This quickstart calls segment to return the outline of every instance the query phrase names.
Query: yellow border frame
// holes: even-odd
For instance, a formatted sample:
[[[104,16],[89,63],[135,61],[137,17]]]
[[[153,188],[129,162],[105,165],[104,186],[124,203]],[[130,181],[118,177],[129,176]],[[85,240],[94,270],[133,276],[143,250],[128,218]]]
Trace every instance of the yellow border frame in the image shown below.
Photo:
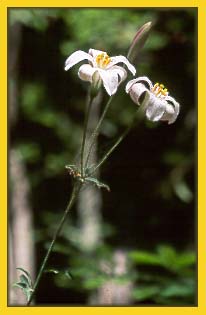
[[[79,0],[78,3],[74,1],[60,0],[56,1],[46,0],[0,0],[0,98],[0,151],[0,172],[1,176],[0,203],[0,231],[1,235],[0,248],[0,314],[6,315],[15,314],[40,314],[44,312],[52,315],[59,311],[62,314],[68,314],[77,315],[83,312],[91,315],[96,314],[102,315],[106,312],[114,315],[119,314],[126,314],[130,315],[137,314],[156,314],[160,315],[175,314],[187,315],[194,314],[206,314],[206,240],[205,236],[206,224],[206,187],[205,183],[206,173],[206,110],[205,111],[206,103],[206,39],[206,2],[203,0],[167,0],[147,0],[143,1],[127,0],[127,7],[198,7],[198,203],[197,207],[198,213],[198,306],[194,307],[8,307],[7,304],[7,8],[12,7],[125,7],[124,1],[116,0],[104,0],[103,4],[93,0]]]

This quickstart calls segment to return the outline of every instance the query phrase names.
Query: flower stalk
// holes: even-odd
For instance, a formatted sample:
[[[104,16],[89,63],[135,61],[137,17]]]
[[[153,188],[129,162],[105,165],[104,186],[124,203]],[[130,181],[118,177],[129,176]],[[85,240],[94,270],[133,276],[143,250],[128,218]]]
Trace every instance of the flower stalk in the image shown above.
[[[41,278],[45,269],[46,265],[52,250],[56,241],[56,240],[60,233],[65,222],[69,212],[73,205],[77,197],[81,187],[81,182],[80,184],[79,182],[74,185],[72,193],[69,201],[62,217],[57,228],[46,254],[41,266],[34,284],[32,292],[29,299],[27,303],[27,305],[28,307],[31,303],[35,294]]]
[[[111,96],[108,101],[102,113],[98,123],[90,138],[90,141],[88,154],[86,159],[85,168],[87,168],[89,162],[90,154],[91,156],[92,149],[95,143],[96,137],[98,136],[99,132],[100,129],[103,121],[108,110],[113,98],[113,96]]]
[[[86,140],[87,130],[88,123],[91,109],[94,98],[95,97],[90,94],[89,92],[88,101],[86,112],[84,124],[83,137],[82,137],[81,154],[81,177],[83,177],[85,176],[84,159],[85,144]]]
[[[131,123],[126,129],[120,136],[115,143],[107,152],[95,167],[94,167],[89,175],[89,176],[93,174],[109,157],[111,154],[115,149],[122,141],[127,135],[130,131],[144,116],[145,111],[147,107],[149,99],[149,93],[146,92],[144,98],[144,99],[139,109],[133,119]]]

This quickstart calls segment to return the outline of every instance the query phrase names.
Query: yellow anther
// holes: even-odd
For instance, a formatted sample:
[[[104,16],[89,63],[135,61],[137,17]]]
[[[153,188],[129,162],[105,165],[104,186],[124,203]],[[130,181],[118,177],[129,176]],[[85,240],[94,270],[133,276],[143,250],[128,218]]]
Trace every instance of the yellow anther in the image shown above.
[[[153,88],[154,89],[156,89],[159,85],[159,83],[156,83]]]
[[[96,64],[97,62],[98,67],[103,68],[104,68],[111,62],[111,58],[105,53],[100,53],[102,54],[97,55],[96,60]]]
[[[166,96],[168,95],[168,91],[167,88],[165,88],[163,84],[161,84],[157,83],[153,86],[152,91],[157,97]]]
[[[105,65],[105,66],[109,64],[111,60],[107,55],[103,61],[103,65]]]

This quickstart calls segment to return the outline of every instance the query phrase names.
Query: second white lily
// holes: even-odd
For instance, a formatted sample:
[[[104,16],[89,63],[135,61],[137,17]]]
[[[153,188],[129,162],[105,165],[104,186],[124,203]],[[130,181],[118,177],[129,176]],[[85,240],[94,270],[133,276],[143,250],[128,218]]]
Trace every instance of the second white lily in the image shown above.
[[[146,116],[149,120],[154,121],[160,121],[158,120],[168,121],[168,125],[174,123],[177,118],[179,114],[180,106],[179,104],[173,97],[169,96],[168,90],[162,84],[156,83],[154,86],[148,78],[144,76],[145,77],[140,77],[135,79],[128,82],[126,86],[126,92],[130,94],[130,96],[135,103],[141,105],[142,98],[144,97],[145,92],[149,93],[149,99],[146,105]]]

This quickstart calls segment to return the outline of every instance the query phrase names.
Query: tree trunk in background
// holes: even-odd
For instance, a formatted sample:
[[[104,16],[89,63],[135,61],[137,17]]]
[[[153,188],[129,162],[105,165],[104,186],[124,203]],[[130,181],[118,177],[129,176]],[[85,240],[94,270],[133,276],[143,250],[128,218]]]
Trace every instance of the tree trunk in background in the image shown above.
[[[9,234],[9,285],[10,289],[9,294],[9,304],[21,305],[25,305],[26,299],[20,289],[16,288],[12,288],[12,284],[18,279],[19,271],[16,270],[16,267],[20,267],[28,271],[34,280],[34,254],[33,225],[33,221],[32,212],[28,201],[29,191],[29,183],[25,173],[25,169],[20,157],[15,150],[10,150],[10,178],[11,192],[10,211]]]
[[[86,185],[82,190],[79,195],[77,206],[78,212],[80,231],[80,242],[82,250],[86,252],[91,252],[96,249],[97,245],[101,242],[102,236],[101,225],[102,227],[102,219],[101,210],[102,202],[101,191],[93,185]],[[99,117],[100,105],[102,96],[100,92],[93,103],[90,118],[88,124],[88,129],[87,138],[89,138],[93,130],[96,126],[98,122]],[[97,140],[90,157],[90,165],[97,163]],[[84,151],[87,152],[87,147]]]
[[[19,288],[12,287],[12,284],[18,280],[19,275],[19,271],[16,270],[17,267],[21,267],[29,271],[33,279],[34,276],[34,243],[32,235],[33,225],[32,211],[28,201],[30,188],[25,169],[22,159],[15,150],[10,148],[9,157],[9,171],[10,193],[10,201],[8,235],[9,239],[8,241],[9,263],[8,267],[9,277],[9,298],[8,296],[9,305],[20,305],[25,304],[26,300],[25,297]],[[9,74],[8,72],[9,80],[9,124],[11,130],[18,118],[18,59],[21,40],[22,28],[19,23],[16,23],[9,28]]]
[[[8,58],[9,56],[8,68],[9,74],[8,72],[9,94],[9,106],[8,110],[9,114],[9,122],[10,128],[14,126],[17,120],[18,116],[18,70],[19,62],[18,64],[19,57],[19,53],[21,41],[22,33],[22,27],[20,23],[15,23],[14,25],[9,27],[9,36],[8,41],[9,45]]]
[[[128,265],[128,261],[127,254],[124,250],[120,249],[115,249],[113,256],[113,263],[109,266],[107,262],[102,261],[101,267],[103,273],[104,271],[107,275],[111,275],[111,279],[105,282],[97,291],[91,298],[90,303],[92,305],[132,305],[132,292],[133,284],[132,280],[126,280],[122,283],[118,282],[116,278],[123,276],[127,274],[129,269]]]

